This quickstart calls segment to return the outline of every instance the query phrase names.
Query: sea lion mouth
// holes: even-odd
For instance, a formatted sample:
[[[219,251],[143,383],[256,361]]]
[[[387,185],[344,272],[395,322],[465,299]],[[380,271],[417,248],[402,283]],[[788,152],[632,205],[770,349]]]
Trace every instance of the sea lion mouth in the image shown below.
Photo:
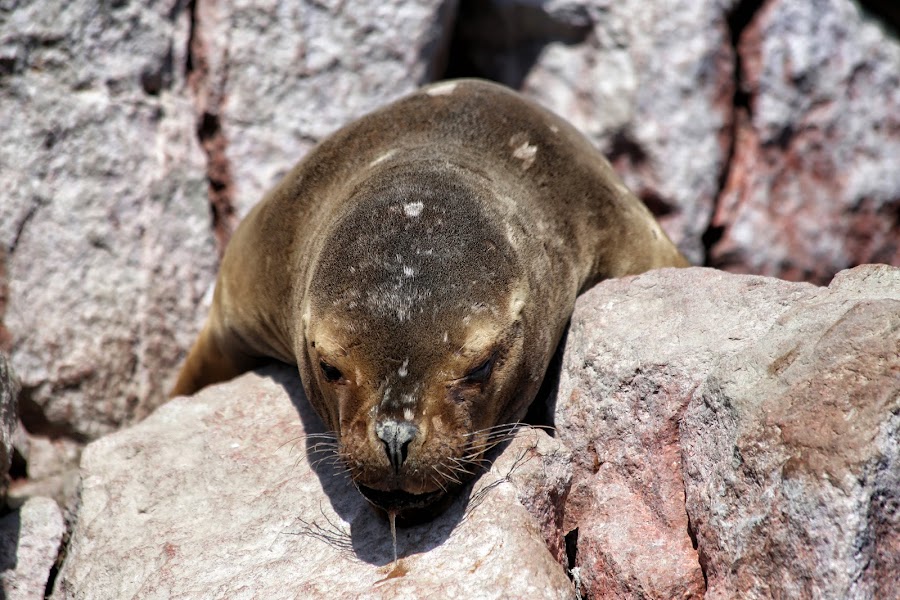
[[[446,495],[441,491],[437,491],[420,494],[414,494],[398,490],[386,491],[378,490],[362,485],[358,485],[359,492],[369,501],[377,507],[386,512],[404,513],[410,511],[414,511],[432,506]]]

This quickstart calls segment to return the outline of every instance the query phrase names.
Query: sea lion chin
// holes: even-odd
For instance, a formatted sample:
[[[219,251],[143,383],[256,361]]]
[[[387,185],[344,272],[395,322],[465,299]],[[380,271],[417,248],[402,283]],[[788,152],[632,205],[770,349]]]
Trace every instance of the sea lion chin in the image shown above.
[[[687,263],[643,205],[616,177],[606,160],[570,124],[502,86],[475,80],[459,80],[432,85],[350,124],[320,143],[244,218],[225,252],[208,321],[186,360],[172,395],[181,395],[234,376],[270,358],[297,364],[308,400],[338,440],[339,452],[362,496],[381,509],[411,522],[434,515],[479,468],[486,450],[509,434],[508,424],[520,420],[536,394],[579,293],[602,279]]]

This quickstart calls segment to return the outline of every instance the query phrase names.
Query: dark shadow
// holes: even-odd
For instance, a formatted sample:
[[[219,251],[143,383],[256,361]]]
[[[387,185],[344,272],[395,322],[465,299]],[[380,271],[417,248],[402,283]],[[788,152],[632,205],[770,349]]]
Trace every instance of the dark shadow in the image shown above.
[[[555,427],[555,415],[559,383],[564,353],[571,323],[571,320],[567,322],[559,343],[545,374],[541,387],[524,420],[529,425],[549,428],[546,432],[554,438],[556,434]]]
[[[334,510],[342,520],[350,524],[350,531],[334,533],[349,535],[354,555],[360,560],[378,566],[389,565],[393,560],[393,546],[389,523],[385,515],[369,504],[353,485],[349,478],[328,461],[321,461],[322,453],[316,453],[314,447],[318,440],[307,437],[305,444],[306,456]],[[458,491],[452,492],[453,500],[445,511],[429,522],[409,527],[397,526],[398,555],[402,557],[425,552],[443,544],[464,516],[474,482],[470,482]],[[258,373],[273,380],[284,388],[297,412],[306,435],[327,433],[327,429],[308,401],[295,366],[280,364],[261,368]],[[336,525],[329,523],[316,523],[317,527],[333,531]],[[496,448],[489,456],[494,457],[497,453]]]
[[[569,320],[566,325],[558,345],[544,375],[543,381],[535,398],[523,419],[524,423],[536,427],[543,428],[551,437],[555,437],[555,408],[564,351],[571,322]]]
[[[460,0],[444,78],[477,77],[495,81],[519,90],[546,45],[553,42],[576,44],[583,42],[594,28],[587,13],[570,12],[570,14],[554,16],[546,11],[542,2],[524,3],[493,3],[480,0]]]
[[[18,546],[21,533],[21,525],[20,512],[16,510],[0,518],[0,574],[15,571],[17,564]],[[6,596],[4,590],[0,586],[0,600],[5,600]]]

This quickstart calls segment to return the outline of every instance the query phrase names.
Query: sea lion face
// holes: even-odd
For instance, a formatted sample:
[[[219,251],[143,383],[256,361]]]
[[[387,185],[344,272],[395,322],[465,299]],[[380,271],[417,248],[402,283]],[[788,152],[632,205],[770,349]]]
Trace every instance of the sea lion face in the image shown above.
[[[522,381],[530,381],[523,348],[526,284],[517,267],[517,256],[502,232],[492,225],[476,196],[480,191],[419,164],[414,173],[392,173],[368,182],[326,239],[308,287],[303,327],[301,372],[308,395],[315,408],[339,438],[340,453],[360,491],[377,507],[402,514],[434,505],[471,475],[491,439],[491,429],[506,418],[524,391]]]

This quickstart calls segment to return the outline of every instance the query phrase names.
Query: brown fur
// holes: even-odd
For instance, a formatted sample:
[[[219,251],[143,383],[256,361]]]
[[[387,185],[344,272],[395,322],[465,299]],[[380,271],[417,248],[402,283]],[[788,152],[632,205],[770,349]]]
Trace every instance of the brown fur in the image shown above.
[[[574,305],[576,295],[603,279],[687,264],[640,201],[623,186],[605,159],[570,124],[505,88],[485,82],[462,80],[433,85],[356,121],[322,142],[244,219],[226,250],[208,323],[185,363],[172,395],[192,393],[204,385],[232,377],[269,357],[298,364],[309,401],[338,437],[343,456],[357,484],[378,490],[419,494],[446,490],[465,477],[487,441],[487,428],[521,418],[535,394]],[[418,429],[401,467],[391,464],[375,428],[381,422],[410,423]],[[486,381],[467,381],[465,375],[494,356],[493,369]],[[327,381],[322,360],[343,374],[340,381]]]

